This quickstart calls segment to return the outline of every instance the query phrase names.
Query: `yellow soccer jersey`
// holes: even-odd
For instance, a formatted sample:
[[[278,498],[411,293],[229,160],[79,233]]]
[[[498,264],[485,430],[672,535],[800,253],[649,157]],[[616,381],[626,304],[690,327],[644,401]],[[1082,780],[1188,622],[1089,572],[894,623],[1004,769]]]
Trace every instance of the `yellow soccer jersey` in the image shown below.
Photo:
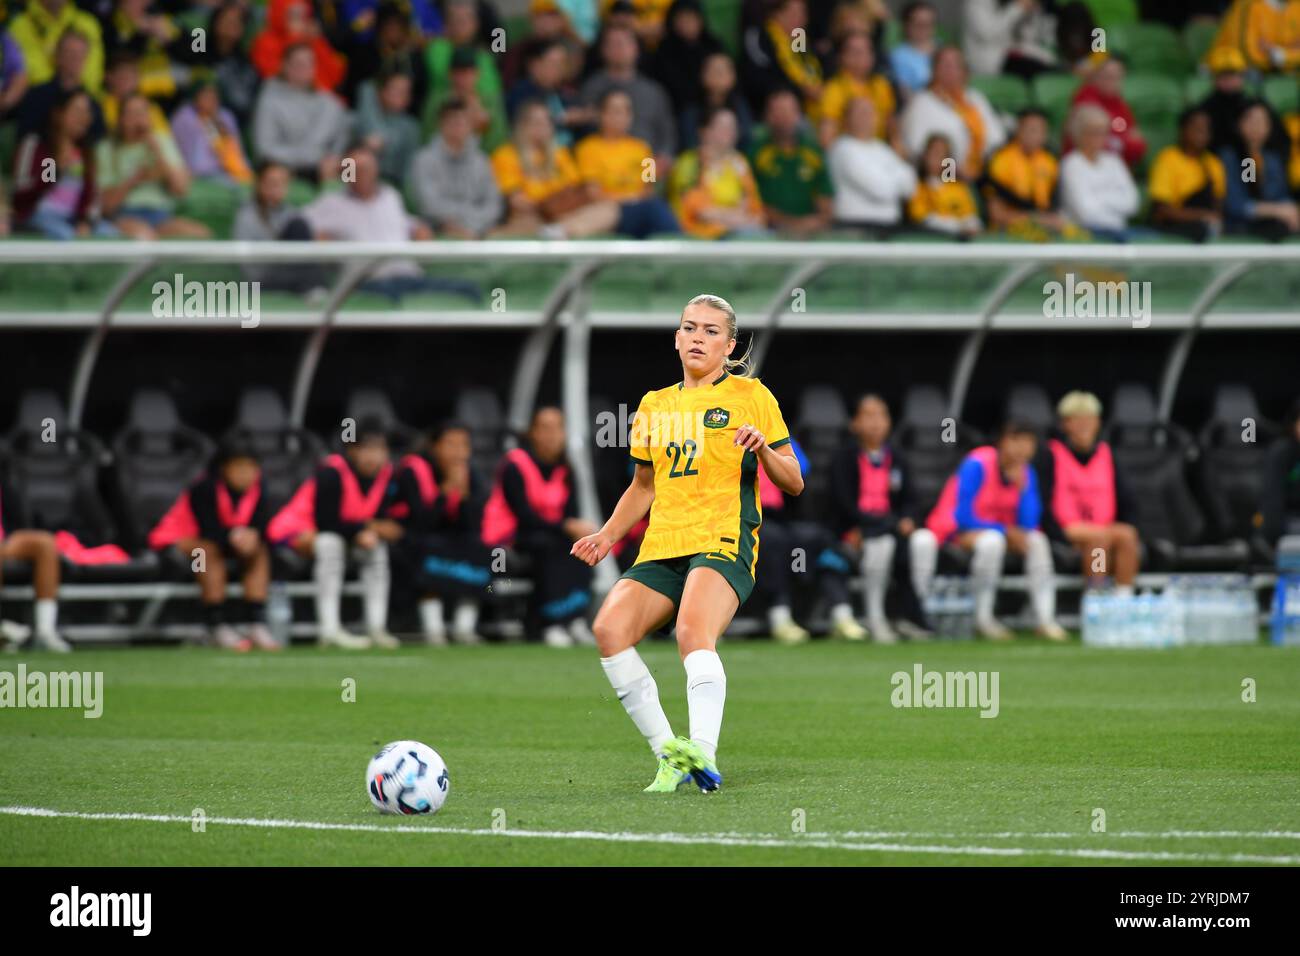
[[[733,555],[753,573],[758,554],[758,531],[761,524],[757,456],[733,443],[737,430],[748,423],[761,431],[770,447],[777,448],[791,440],[775,396],[758,380],[724,373],[710,385],[686,389],[680,383],[644,395],[632,424],[631,457],[640,464],[653,465],[655,496],[637,563],[717,551]]]

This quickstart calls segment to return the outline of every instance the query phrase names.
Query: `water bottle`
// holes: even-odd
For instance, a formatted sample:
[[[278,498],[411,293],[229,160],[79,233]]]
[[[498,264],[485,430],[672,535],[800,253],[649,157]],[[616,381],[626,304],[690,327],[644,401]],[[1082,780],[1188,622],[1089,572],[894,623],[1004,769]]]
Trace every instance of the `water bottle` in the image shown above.
[[[964,579],[957,579],[954,591],[954,601],[953,608],[954,626],[959,640],[974,640],[974,627],[975,605],[973,593],[968,580]]]
[[[1102,627],[1102,604],[1103,596],[1099,591],[1091,590],[1084,594],[1081,607],[1082,623],[1082,640],[1085,645],[1098,646],[1104,646]]]
[[[274,639],[283,647],[289,647],[292,629],[292,603],[285,582],[273,581],[270,586],[267,604],[267,625]]]

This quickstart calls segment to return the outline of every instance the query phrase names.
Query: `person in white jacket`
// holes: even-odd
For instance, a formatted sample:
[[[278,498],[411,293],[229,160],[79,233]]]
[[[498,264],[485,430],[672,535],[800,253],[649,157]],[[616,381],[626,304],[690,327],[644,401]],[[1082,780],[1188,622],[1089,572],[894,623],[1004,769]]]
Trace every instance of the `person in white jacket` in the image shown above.
[[[1130,238],[1129,219],[1137,212],[1140,201],[1139,192],[1123,159],[1106,147],[1111,128],[1111,118],[1103,108],[1085,103],[1076,108],[1069,118],[1071,139],[1075,145],[1061,162],[1059,186],[1062,209],[1067,218],[1089,230],[1095,237],[1123,242]]]
[[[985,96],[977,90],[967,88],[967,70],[962,52],[955,47],[947,46],[937,51],[934,58],[931,86],[912,95],[900,119],[900,133],[907,156],[914,161],[918,159],[927,141],[934,134],[944,135],[953,146],[953,156],[965,177],[973,181],[982,173],[984,159],[1006,141],[1006,132],[1001,120]]]
[[[869,98],[854,98],[847,106],[844,118],[843,132],[831,145],[828,156],[829,171],[834,187],[834,221],[836,226],[865,229],[875,232],[888,232],[899,224],[903,216],[903,204],[916,191],[917,179],[915,169],[875,135],[877,118],[875,105]]]
[[[1038,0],[962,0],[963,21],[962,34],[963,48],[972,73],[983,76],[1005,73],[1023,76],[1027,78],[1055,66],[1057,58],[1053,50],[1056,18],[1045,12],[1043,3]]]

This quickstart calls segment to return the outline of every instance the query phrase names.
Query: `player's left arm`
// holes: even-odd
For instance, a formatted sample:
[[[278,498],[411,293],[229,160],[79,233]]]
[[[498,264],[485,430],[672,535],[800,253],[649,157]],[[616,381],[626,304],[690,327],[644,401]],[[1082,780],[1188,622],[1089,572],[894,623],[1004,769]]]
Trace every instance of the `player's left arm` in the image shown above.
[[[735,443],[754,453],[769,477],[784,494],[798,496],[804,488],[802,471],[790,441],[790,436],[775,398],[765,387],[759,385],[760,394],[754,423],[745,423],[737,431]]]

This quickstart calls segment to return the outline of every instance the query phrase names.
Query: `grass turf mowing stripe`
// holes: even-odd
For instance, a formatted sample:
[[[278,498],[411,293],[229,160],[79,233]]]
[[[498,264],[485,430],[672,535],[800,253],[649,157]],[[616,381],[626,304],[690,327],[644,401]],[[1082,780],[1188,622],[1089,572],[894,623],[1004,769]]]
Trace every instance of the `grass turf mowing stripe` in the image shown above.
[[[1012,857],[1040,855],[1105,860],[1244,863],[1300,865],[1300,856],[1233,853],[1187,853],[1167,851],[1131,851],[1077,848],[953,846],[902,843],[860,842],[821,838],[780,838],[765,836],[585,831],[559,831],[395,825],[333,823],[274,819],[207,817],[204,824],[282,829],[421,834],[562,840],[588,840],[619,843],[653,843],[781,848],[809,848],[865,852],[892,852]],[[120,822],[193,823],[192,816],[130,813],[84,813],[33,807],[0,807],[0,815]]]

